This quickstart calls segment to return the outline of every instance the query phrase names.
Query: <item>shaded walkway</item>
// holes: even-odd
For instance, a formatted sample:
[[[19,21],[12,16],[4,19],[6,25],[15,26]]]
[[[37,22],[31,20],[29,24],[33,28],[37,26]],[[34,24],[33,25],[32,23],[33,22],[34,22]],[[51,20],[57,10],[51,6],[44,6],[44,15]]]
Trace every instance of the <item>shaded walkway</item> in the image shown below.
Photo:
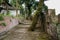
[[[25,21],[24,24],[21,24],[17,26],[11,30],[10,31],[9,33],[8,31],[8,35],[4,38],[1,40],[49,40],[47,35],[44,33],[34,31],[34,32],[27,31],[30,26],[31,25],[24,25],[27,24],[31,24],[31,22],[29,21]]]

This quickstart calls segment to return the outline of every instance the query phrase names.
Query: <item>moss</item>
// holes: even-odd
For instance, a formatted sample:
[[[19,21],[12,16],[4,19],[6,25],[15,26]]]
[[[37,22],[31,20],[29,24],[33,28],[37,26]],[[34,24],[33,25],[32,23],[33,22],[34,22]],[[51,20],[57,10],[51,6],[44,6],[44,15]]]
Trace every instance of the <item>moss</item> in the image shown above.
[[[37,39],[40,40],[49,40],[49,38],[48,34],[44,33],[41,33],[39,38]]]

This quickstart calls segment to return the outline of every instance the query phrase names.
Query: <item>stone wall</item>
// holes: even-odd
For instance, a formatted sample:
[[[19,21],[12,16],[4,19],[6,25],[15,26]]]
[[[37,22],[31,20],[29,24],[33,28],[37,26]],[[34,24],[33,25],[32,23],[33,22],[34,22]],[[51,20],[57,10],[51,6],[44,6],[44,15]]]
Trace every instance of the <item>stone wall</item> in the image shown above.
[[[52,40],[58,40],[57,31],[57,25],[56,27],[57,19],[56,21],[57,17],[55,14],[55,9],[49,9],[48,11],[48,15],[47,20],[48,18],[47,23],[47,32],[51,37]]]
[[[60,23],[60,13],[58,16],[58,23]]]
[[[59,40],[60,40],[60,13],[58,16],[58,20],[57,31]]]
[[[50,22],[55,22],[55,15],[56,17],[55,13],[55,9],[48,9],[48,15]]]
[[[18,20],[16,18],[12,18],[10,19],[10,17],[5,17],[5,20],[4,21],[7,25],[6,26],[2,26],[0,25],[0,39],[3,38],[4,35],[13,28],[18,25]],[[10,21],[11,20],[11,21]]]
[[[47,32],[51,37],[53,40],[57,40],[58,39],[57,36],[57,29],[56,24],[52,23],[48,25],[47,28]]]

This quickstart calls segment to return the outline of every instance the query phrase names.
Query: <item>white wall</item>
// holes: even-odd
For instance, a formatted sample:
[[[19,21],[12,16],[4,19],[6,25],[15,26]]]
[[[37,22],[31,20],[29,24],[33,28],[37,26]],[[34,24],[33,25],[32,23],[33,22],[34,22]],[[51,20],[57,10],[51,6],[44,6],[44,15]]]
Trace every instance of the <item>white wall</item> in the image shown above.
[[[16,10],[10,10],[8,11],[12,14],[10,15],[16,16]],[[2,10],[1,14],[2,13],[7,13],[7,11],[6,10]],[[20,10],[18,10],[18,14],[20,14]]]

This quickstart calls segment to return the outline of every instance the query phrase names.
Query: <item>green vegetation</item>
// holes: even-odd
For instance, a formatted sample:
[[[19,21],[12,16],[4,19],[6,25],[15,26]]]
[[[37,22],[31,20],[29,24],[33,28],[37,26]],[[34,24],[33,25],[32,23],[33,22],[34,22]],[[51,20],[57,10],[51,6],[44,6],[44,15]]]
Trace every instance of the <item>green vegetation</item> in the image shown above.
[[[4,19],[1,13],[0,15],[0,21],[3,21]]]
[[[0,4],[1,4],[3,0],[0,0]]]
[[[34,30],[36,27],[36,25],[38,21],[39,18],[41,22],[41,29],[39,30],[45,31],[45,23],[46,19],[45,21],[45,16],[43,12],[42,11],[42,10],[44,6],[44,0],[40,0],[37,10],[34,16],[32,24],[29,29],[30,31],[34,31]]]
[[[50,25],[47,24],[48,22],[47,22],[47,19],[49,21],[50,24],[50,19],[51,18],[50,15],[48,14],[48,7],[44,3],[45,0],[39,0],[39,1],[36,1],[36,0],[11,0],[11,2],[9,3],[9,0],[4,0],[3,2],[4,2],[4,4],[6,7],[7,12],[5,16],[4,13],[3,14],[0,14],[0,21],[3,21],[4,20],[4,18],[2,18],[6,16],[7,17],[17,18],[19,22],[22,22],[25,21],[25,19],[29,19],[30,20],[30,19],[34,19],[32,20],[32,23],[29,29],[28,29],[29,31],[35,31],[35,29],[38,29],[39,28],[39,31],[46,32],[47,33],[47,30],[49,28]],[[9,11],[10,9],[8,7],[10,3],[12,6],[9,7],[14,7],[14,8],[12,8],[14,10],[15,9],[16,10],[16,16],[12,16],[12,15],[11,16]],[[44,33],[40,35],[40,37],[39,40],[48,40],[48,37],[47,34]],[[57,20],[55,19],[54,20],[52,18],[53,22],[51,24],[53,23],[55,25],[57,24]],[[6,26],[6,24],[5,23],[2,23],[0,25],[2,25],[2,26]],[[20,14],[18,15],[18,10],[20,10]],[[2,0],[0,0],[0,5],[2,3]],[[31,15],[35,11],[35,13],[34,13],[34,18],[33,15]],[[12,20],[9,20],[12,21]],[[23,20],[21,21],[21,20]],[[39,24],[41,24],[39,25]],[[39,27],[37,28],[37,27]],[[8,4],[8,5],[7,4]],[[36,11],[35,10],[36,10]],[[33,18],[32,18],[33,17]],[[54,17],[53,17],[54,18]],[[37,23],[38,23],[38,24]],[[38,26],[37,25],[38,25]],[[48,26],[48,27],[47,27]]]
[[[49,35],[44,34],[40,35],[39,40],[49,40],[48,36]]]
[[[6,23],[1,23],[0,25],[2,26],[6,26]]]
[[[11,15],[9,11],[8,11],[6,15],[10,16]]]

